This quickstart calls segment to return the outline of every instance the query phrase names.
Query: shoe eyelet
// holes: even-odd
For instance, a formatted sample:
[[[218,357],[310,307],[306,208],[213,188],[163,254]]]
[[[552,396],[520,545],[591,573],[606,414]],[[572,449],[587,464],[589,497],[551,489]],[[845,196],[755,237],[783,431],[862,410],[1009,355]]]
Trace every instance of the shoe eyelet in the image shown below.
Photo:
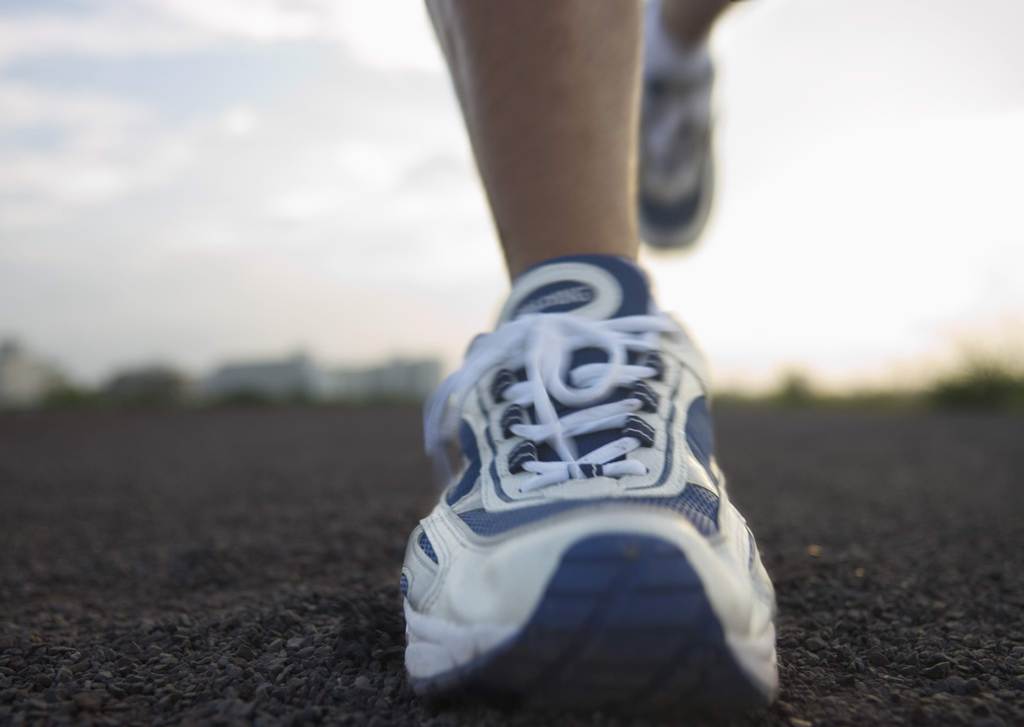
[[[639,440],[641,447],[654,447],[655,431],[653,427],[637,415],[632,415],[628,417],[623,433],[627,436],[631,436]]]
[[[518,382],[513,372],[507,369],[499,369],[492,380],[490,390],[492,400],[496,403],[502,402],[505,391],[513,384]]]
[[[507,440],[517,436],[511,431],[511,427],[517,424],[526,424],[526,414],[524,410],[520,405],[512,404],[506,408],[501,417],[500,422],[500,427],[503,438]]]
[[[532,441],[527,440],[517,445],[510,453],[508,457],[508,469],[511,474],[515,474],[524,471],[523,466],[528,462],[535,461],[539,458],[536,446]]]
[[[647,351],[639,357],[638,364],[655,369],[655,375],[651,378],[656,381],[663,381],[665,372],[665,364],[660,354],[656,351]]]
[[[638,380],[629,387],[629,396],[640,400],[641,404],[641,411],[652,413],[656,413],[658,408],[658,397],[649,384],[642,380]]]

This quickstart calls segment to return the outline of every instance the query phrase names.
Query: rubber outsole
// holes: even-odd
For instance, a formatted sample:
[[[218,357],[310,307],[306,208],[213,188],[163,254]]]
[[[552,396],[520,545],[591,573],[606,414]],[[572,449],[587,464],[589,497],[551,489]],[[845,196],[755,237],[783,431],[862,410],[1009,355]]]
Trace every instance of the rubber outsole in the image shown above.
[[[640,710],[654,712],[680,708],[700,712],[740,711],[770,702],[737,664],[699,578],[682,551],[669,542],[653,536],[617,533],[591,536],[577,542],[564,553],[529,621],[514,637],[475,660],[437,676],[412,682],[417,693],[437,697],[457,695],[504,701],[524,701],[540,707]]]
[[[715,167],[709,155],[703,163],[705,168],[701,181],[701,186],[694,195],[671,203],[661,203],[641,195],[637,204],[641,238],[651,249],[658,251],[684,250],[690,248],[696,243],[703,231],[709,218],[714,199],[715,177]]]

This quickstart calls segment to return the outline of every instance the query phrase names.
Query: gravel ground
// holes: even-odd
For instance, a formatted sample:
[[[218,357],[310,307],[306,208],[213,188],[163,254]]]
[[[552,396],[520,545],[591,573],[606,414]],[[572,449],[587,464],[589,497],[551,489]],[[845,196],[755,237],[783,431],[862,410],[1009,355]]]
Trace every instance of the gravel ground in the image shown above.
[[[419,443],[418,411],[386,408],[5,415],[0,423],[0,724],[43,723],[330,722],[348,724],[626,724],[628,719],[606,715],[547,715],[473,705],[421,703],[410,694],[402,675],[403,628],[396,582],[407,532],[434,501]],[[1024,723],[1024,418],[728,409],[718,416],[721,457],[737,501],[753,526],[778,589],[782,696],[774,708],[739,719],[739,724],[965,724],[987,727]]]

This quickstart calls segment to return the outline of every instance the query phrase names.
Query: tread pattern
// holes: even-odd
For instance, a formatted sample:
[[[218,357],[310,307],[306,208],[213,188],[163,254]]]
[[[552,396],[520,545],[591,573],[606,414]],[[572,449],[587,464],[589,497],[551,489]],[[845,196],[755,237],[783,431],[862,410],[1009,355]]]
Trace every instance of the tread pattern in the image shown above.
[[[697,575],[679,548],[654,536],[619,534],[595,535],[579,541],[567,550],[526,626],[509,642],[482,658],[442,677],[414,685],[422,693],[450,692],[455,689],[479,696],[509,698],[552,707],[589,709],[602,708],[656,711],[682,708],[697,711],[731,711],[759,705],[766,701],[735,662]]]

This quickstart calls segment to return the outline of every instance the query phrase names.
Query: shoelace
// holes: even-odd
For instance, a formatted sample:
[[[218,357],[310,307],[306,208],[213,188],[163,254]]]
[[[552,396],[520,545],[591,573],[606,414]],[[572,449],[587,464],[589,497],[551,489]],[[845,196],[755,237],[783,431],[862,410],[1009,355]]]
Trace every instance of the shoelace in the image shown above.
[[[594,476],[595,465],[601,465],[602,474],[614,477],[646,473],[646,468],[640,461],[625,459],[614,461],[642,445],[638,438],[627,435],[578,457],[572,437],[589,432],[625,428],[629,416],[643,404],[637,397],[590,407],[607,396],[617,387],[658,375],[655,367],[628,363],[629,350],[656,350],[658,333],[680,331],[676,323],[665,314],[641,315],[595,321],[567,313],[529,314],[502,325],[495,331],[475,339],[461,368],[446,379],[427,402],[424,418],[425,443],[427,452],[443,463],[445,442],[453,439],[464,400],[486,371],[498,365],[526,369],[526,380],[513,383],[504,390],[503,398],[521,406],[532,405],[536,416],[536,424],[512,424],[512,433],[534,443],[549,443],[561,459],[554,461],[528,461],[521,468],[536,475],[520,488],[526,492],[562,482]],[[607,362],[581,365],[569,370],[572,353],[583,348],[597,348],[607,353]],[[554,400],[576,411],[559,418]]]

